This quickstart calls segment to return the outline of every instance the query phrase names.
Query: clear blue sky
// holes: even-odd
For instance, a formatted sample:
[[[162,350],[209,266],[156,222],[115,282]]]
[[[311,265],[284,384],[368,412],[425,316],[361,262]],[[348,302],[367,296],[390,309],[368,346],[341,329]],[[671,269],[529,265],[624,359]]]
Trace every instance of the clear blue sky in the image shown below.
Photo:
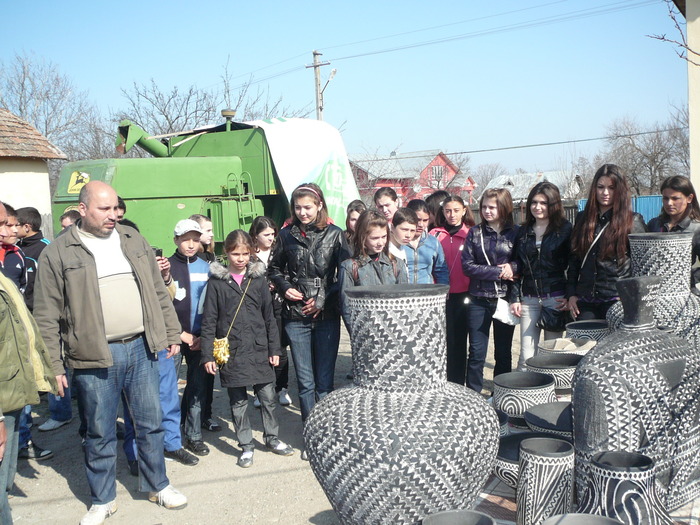
[[[312,63],[312,50],[318,49],[332,65],[321,69],[324,82],[333,67],[338,73],[325,91],[325,120],[341,129],[349,153],[431,150],[454,152],[602,136],[614,118],[633,117],[646,127],[667,120],[672,106],[687,102],[687,67],[670,45],[645,36],[658,33],[678,38],[663,1],[622,0],[416,1],[391,2],[358,0],[351,2],[245,2],[202,0],[195,2],[115,2],[34,0],[2,3],[0,60],[9,61],[16,52],[32,52],[54,62],[106,111],[124,106],[119,89],[154,79],[164,90],[174,85],[209,87],[220,83],[224,65],[230,56],[230,68],[242,83],[253,73],[255,80],[289,71],[259,84],[291,107],[315,107],[313,72],[303,66]],[[602,143],[471,154],[471,167],[498,161],[509,169],[544,170],[559,168],[563,160],[595,151]],[[408,46],[457,37],[434,45]],[[392,48],[404,48],[393,52],[370,54]]]

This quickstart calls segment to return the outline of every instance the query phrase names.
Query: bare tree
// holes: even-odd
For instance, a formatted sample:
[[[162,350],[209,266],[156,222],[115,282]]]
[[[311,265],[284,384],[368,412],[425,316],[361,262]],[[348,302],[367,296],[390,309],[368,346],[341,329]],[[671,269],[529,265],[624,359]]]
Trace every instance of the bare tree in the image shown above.
[[[479,189],[478,193],[481,193],[492,179],[503,175],[507,175],[508,171],[504,166],[499,163],[491,163],[487,164],[483,164],[478,166],[473,170],[471,175]]]
[[[649,37],[676,45],[675,53],[681,58],[691,63],[696,66],[700,65],[700,53],[689,47],[686,35],[678,18],[679,12],[675,4],[672,0],[665,0],[668,10],[669,16],[673,22],[676,30],[677,38],[670,38],[665,35],[646,35]]]

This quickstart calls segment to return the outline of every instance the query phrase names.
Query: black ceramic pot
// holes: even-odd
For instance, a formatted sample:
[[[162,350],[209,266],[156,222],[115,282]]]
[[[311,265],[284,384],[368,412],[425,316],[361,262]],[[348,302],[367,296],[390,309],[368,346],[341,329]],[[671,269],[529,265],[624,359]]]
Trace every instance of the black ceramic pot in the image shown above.
[[[541,432],[554,435],[552,437],[562,437],[572,441],[573,437],[573,429],[572,406],[571,402],[557,401],[559,402],[547,403],[532,407],[526,411],[524,417],[531,430],[535,432]]]
[[[422,524],[425,525],[496,525],[496,521],[489,516],[483,513],[471,510],[452,510],[445,511],[431,515],[423,519]]]
[[[509,419],[508,414],[500,410],[496,409],[497,417],[498,417],[500,433],[498,436],[502,438],[510,434],[509,423]]]
[[[580,498],[587,470],[595,453],[610,450],[622,450],[646,454],[654,461],[661,500],[670,511],[679,508],[700,495],[700,429],[698,423],[700,408],[700,353],[685,339],[656,328],[653,306],[663,290],[660,277],[649,276],[618,280],[617,288],[624,307],[624,319],[620,328],[601,341],[581,360],[574,377],[572,395],[578,493]]]
[[[566,324],[566,336],[570,339],[589,339],[599,341],[608,335],[610,331],[607,320],[587,320],[583,321],[576,321]]]
[[[656,486],[653,460],[642,454],[619,451],[608,451],[597,454],[593,457],[590,471],[586,483],[585,492],[578,509],[581,513],[607,516],[618,520],[627,525],[673,525],[673,521],[668,514],[656,491]]]
[[[538,437],[551,437],[551,434],[534,432],[518,432],[520,433],[511,434],[500,439],[499,444],[498,451],[493,470],[494,475],[507,485],[513,489],[516,489],[519,473],[520,445],[523,440]]]
[[[554,379],[549,375],[527,371],[517,371],[498,375],[494,379],[494,392],[493,399],[495,408],[505,411],[509,416],[510,423],[519,428],[526,429],[528,428],[524,418],[524,413],[528,408],[544,403],[557,401],[554,386]]]
[[[550,517],[541,524],[544,525],[624,525],[618,520],[602,516],[597,516],[588,514],[574,513],[569,513]]]
[[[558,339],[539,341],[537,355],[547,355],[551,354],[556,355],[568,354],[583,355],[587,354],[596,344],[596,340],[586,339],[556,338]]]
[[[574,464],[574,447],[567,441],[551,438],[531,438],[522,441],[520,447],[520,469],[516,493],[517,512],[516,525],[538,525],[550,516],[571,511],[573,494]]]
[[[558,396],[571,395],[571,385],[576,367],[583,356],[579,355],[564,354],[562,355],[537,355],[527,360],[525,365],[529,371],[551,375],[554,379],[555,383],[555,391]]]
[[[463,386],[448,382],[446,377],[445,308],[448,287],[443,285],[396,285],[392,286],[357,287],[347,292],[350,312],[354,386],[334,391],[318,402],[305,423],[304,438],[312,470],[319,481],[342,524],[390,523],[414,523],[428,515],[447,510],[469,508],[486,482],[494,463],[498,444],[499,428],[495,410],[479,395]]]

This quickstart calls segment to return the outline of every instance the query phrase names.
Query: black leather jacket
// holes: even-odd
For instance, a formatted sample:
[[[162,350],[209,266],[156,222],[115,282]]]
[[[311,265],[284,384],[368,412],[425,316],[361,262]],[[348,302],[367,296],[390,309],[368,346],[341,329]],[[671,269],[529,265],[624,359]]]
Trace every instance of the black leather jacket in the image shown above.
[[[267,276],[274,284],[282,298],[288,289],[295,288],[304,294],[305,299],[314,298],[316,307],[322,310],[317,319],[329,319],[339,317],[339,284],[337,276],[341,261],[350,257],[346,239],[341,229],[331,224],[321,230],[313,226],[307,227],[305,236],[297,225],[290,225],[281,230],[268,263]],[[311,319],[302,313],[303,301],[290,301],[285,298],[282,313],[282,318],[296,320]]]
[[[616,287],[616,281],[622,278],[630,277],[632,272],[628,246],[626,257],[620,262],[616,258],[602,260],[597,256],[603,239],[608,233],[607,229],[598,241],[591,248],[584,266],[581,266],[583,258],[571,252],[569,263],[567,285],[567,297],[574,296],[589,300],[610,301],[615,299],[618,295]],[[633,221],[631,233],[643,233],[647,231],[642,216],[637,213],[633,213]],[[600,231],[612,219],[612,209],[598,217],[595,233],[596,237]],[[583,212],[578,212],[576,222],[583,219]]]
[[[469,230],[462,253],[462,267],[464,274],[470,277],[469,292],[472,296],[489,298],[506,297],[507,293],[512,282],[499,279],[500,272],[499,264],[510,263],[514,274],[519,274],[519,267],[514,259],[514,250],[515,240],[520,227],[516,225],[503,229],[499,234],[483,221],[479,226],[473,227]],[[488,257],[488,263],[482,249],[482,238],[485,245],[485,251]],[[498,290],[498,296],[496,292],[496,286]]]
[[[550,232],[543,236],[539,252],[536,246],[536,237],[532,226],[521,227],[515,243],[515,258],[520,269],[520,278],[514,281],[509,297],[509,302],[520,302],[523,296],[537,297],[556,292],[565,292],[567,283],[566,278],[566,272],[569,262],[572,226],[569,221],[565,221],[561,228],[557,231]]]

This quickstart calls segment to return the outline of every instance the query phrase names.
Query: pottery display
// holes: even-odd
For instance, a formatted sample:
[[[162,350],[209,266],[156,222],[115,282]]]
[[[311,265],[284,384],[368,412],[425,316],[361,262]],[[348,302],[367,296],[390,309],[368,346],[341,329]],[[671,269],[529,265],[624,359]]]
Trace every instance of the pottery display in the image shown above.
[[[520,447],[520,467],[516,493],[516,525],[538,525],[551,516],[570,511],[573,497],[574,469],[574,448],[570,442],[554,438],[531,438],[522,441]]]
[[[569,354],[551,355],[537,355],[528,359],[524,364],[529,371],[542,373],[552,376],[555,382],[555,391],[558,396],[571,395],[571,385],[576,367],[583,356]]]
[[[570,339],[586,339],[600,341],[610,333],[610,329],[606,320],[585,320],[581,321],[576,321],[566,324],[566,337]]]
[[[532,431],[550,434],[554,437],[561,437],[569,440],[573,440],[573,430],[572,407],[571,402],[557,401],[558,402],[547,403],[535,406],[527,410],[524,417],[528,426]]]
[[[451,510],[437,513],[429,516],[423,519],[422,525],[496,525],[496,521],[486,514],[471,510]]]
[[[684,339],[656,328],[652,307],[661,285],[661,277],[637,277],[618,281],[617,286],[624,308],[624,319],[619,329],[601,341],[579,363],[573,381],[573,414],[577,467],[576,473],[579,497],[594,455],[605,450],[618,450],[645,454],[654,460],[661,499],[670,511],[678,508],[700,496],[700,427],[697,420],[700,407],[700,354]]]
[[[511,424],[516,427],[524,429],[528,428],[524,418],[524,413],[528,408],[544,403],[557,401],[554,386],[554,379],[549,375],[528,371],[516,371],[497,375],[493,380],[494,384],[493,401],[495,407],[507,413]]]
[[[509,419],[508,414],[500,410],[496,409],[499,425],[499,437],[503,437],[509,435],[510,431],[509,424]]]
[[[587,514],[575,513],[570,513],[553,516],[542,522],[542,525],[623,525],[621,521],[604,516],[599,516]]]
[[[441,511],[470,508],[483,487],[493,467],[498,446],[499,426],[495,411],[479,394],[446,380],[445,309],[448,285],[394,285],[388,286],[356,287],[347,291],[350,319],[354,385],[334,391],[318,402],[305,423],[303,435],[311,467],[342,524],[390,523],[414,523],[427,516]]]
[[[700,298],[690,291],[692,256],[692,233],[642,233],[629,235],[630,253],[633,276],[655,275],[662,278],[661,290],[653,304],[653,317],[657,326],[672,330],[676,335],[688,339],[696,350],[700,351]],[[609,310],[607,318],[611,327],[616,328],[621,324],[623,319],[622,305],[619,301]]]
[[[593,456],[590,469],[585,480],[585,490],[578,509],[580,513],[602,515],[617,519],[626,525],[673,525],[673,521],[668,514],[663,503],[657,494],[654,471],[654,463],[651,458],[642,454],[619,451],[605,451]]]
[[[583,355],[587,354],[597,343],[597,341],[590,339],[582,339],[558,338],[556,339],[539,341],[536,355],[562,355],[566,354]]]
[[[507,485],[513,489],[516,489],[519,473],[520,444],[523,440],[538,437],[551,437],[551,434],[534,432],[518,432],[520,433],[511,434],[500,439],[497,455],[493,470],[494,475]]]

